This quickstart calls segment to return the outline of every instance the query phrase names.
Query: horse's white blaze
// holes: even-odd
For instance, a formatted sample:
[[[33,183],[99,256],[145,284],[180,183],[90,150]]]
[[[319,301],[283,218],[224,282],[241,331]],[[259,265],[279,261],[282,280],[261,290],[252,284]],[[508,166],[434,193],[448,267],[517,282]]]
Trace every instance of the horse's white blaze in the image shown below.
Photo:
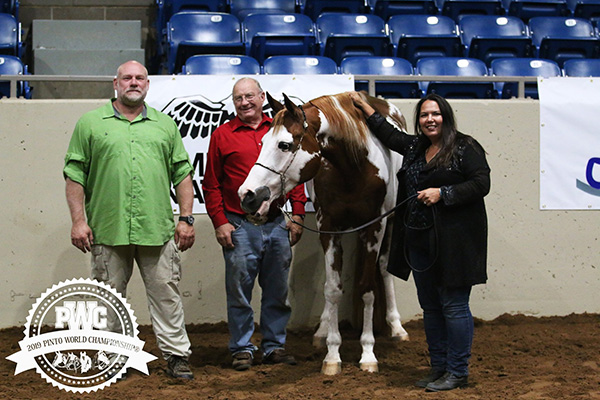
[[[261,151],[257,160],[260,165],[253,166],[244,182],[240,187],[237,194],[242,198],[249,191],[254,191],[261,186],[266,186],[269,188],[271,195],[267,201],[263,203],[256,214],[263,215],[267,212],[271,203],[282,195],[282,189],[286,193],[298,185],[300,181],[300,172],[307,163],[319,154],[310,153],[301,148],[295,152],[289,151],[283,151],[278,147],[280,142],[284,142],[293,143],[293,138],[292,134],[282,127],[277,127],[266,133],[263,138]],[[285,187],[282,188],[281,176],[274,171],[281,173],[285,173]],[[262,167],[264,166],[268,167],[272,170]]]

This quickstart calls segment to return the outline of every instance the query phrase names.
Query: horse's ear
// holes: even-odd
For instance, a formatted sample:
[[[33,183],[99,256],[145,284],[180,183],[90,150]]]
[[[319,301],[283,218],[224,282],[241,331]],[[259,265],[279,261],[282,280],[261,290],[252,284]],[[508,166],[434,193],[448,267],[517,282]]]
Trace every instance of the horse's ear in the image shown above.
[[[286,109],[292,113],[292,115],[297,108],[297,107],[287,96],[285,93],[282,93],[284,98],[284,102]]]
[[[269,92],[266,92],[267,100],[272,109],[275,115],[278,112],[283,109],[283,105],[272,97]]]

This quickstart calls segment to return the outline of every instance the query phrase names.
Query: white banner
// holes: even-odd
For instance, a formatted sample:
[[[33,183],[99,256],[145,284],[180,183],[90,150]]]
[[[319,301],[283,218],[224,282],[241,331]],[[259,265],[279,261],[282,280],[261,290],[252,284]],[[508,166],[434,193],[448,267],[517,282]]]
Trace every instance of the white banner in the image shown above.
[[[538,85],[540,101],[540,208],[546,210],[579,210],[600,209],[600,128],[596,119],[600,114],[600,78],[570,78],[558,77],[556,78],[538,78]]]
[[[206,213],[201,187],[205,168],[205,162],[211,134],[218,126],[232,119],[236,115],[231,96],[233,85],[241,76],[219,75],[161,75],[159,76],[150,76],[150,89],[145,100],[149,105],[171,116],[177,124],[183,137],[183,141],[195,169],[194,182],[194,214]],[[316,97],[354,90],[354,78],[350,75],[252,75],[251,77],[260,82],[262,88],[277,100],[282,101],[284,93],[297,104],[303,104]],[[267,115],[272,116],[270,106],[265,102],[264,111]],[[174,212],[178,213],[178,206],[172,201]],[[175,199],[174,192],[170,198]]]

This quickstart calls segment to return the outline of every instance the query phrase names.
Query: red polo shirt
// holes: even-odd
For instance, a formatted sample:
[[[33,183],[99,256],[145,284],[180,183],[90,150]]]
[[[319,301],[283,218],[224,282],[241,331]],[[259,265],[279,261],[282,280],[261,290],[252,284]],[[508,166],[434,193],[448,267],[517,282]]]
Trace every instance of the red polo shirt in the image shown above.
[[[262,137],[266,134],[270,127],[272,119],[263,114],[263,118],[259,126],[255,129],[243,123],[237,116],[232,120],[220,126],[212,133],[207,156],[205,173],[202,186],[206,208],[214,226],[216,228],[228,222],[225,211],[244,215],[237,192],[258,158],[261,148]],[[307,200],[304,191],[304,185],[300,184],[286,195],[292,206],[292,214],[297,215],[305,215],[304,205]],[[279,204],[283,204],[285,200],[281,197]]]

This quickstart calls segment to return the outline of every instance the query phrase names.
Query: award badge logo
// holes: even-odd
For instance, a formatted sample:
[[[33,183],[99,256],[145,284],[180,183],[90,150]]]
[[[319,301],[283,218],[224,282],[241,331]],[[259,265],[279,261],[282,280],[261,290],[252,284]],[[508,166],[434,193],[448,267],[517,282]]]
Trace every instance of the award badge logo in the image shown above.
[[[138,338],[138,327],[133,311],[127,302],[116,290],[105,284],[91,279],[76,279],[62,282],[47,290],[34,304],[27,318],[24,331],[24,339],[19,342],[20,351],[5,358],[16,363],[15,375],[33,368],[49,383],[63,390],[78,393],[96,391],[116,382],[130,366],[148,375],[147,363],[158,358],[142,350],[145,343]]]

